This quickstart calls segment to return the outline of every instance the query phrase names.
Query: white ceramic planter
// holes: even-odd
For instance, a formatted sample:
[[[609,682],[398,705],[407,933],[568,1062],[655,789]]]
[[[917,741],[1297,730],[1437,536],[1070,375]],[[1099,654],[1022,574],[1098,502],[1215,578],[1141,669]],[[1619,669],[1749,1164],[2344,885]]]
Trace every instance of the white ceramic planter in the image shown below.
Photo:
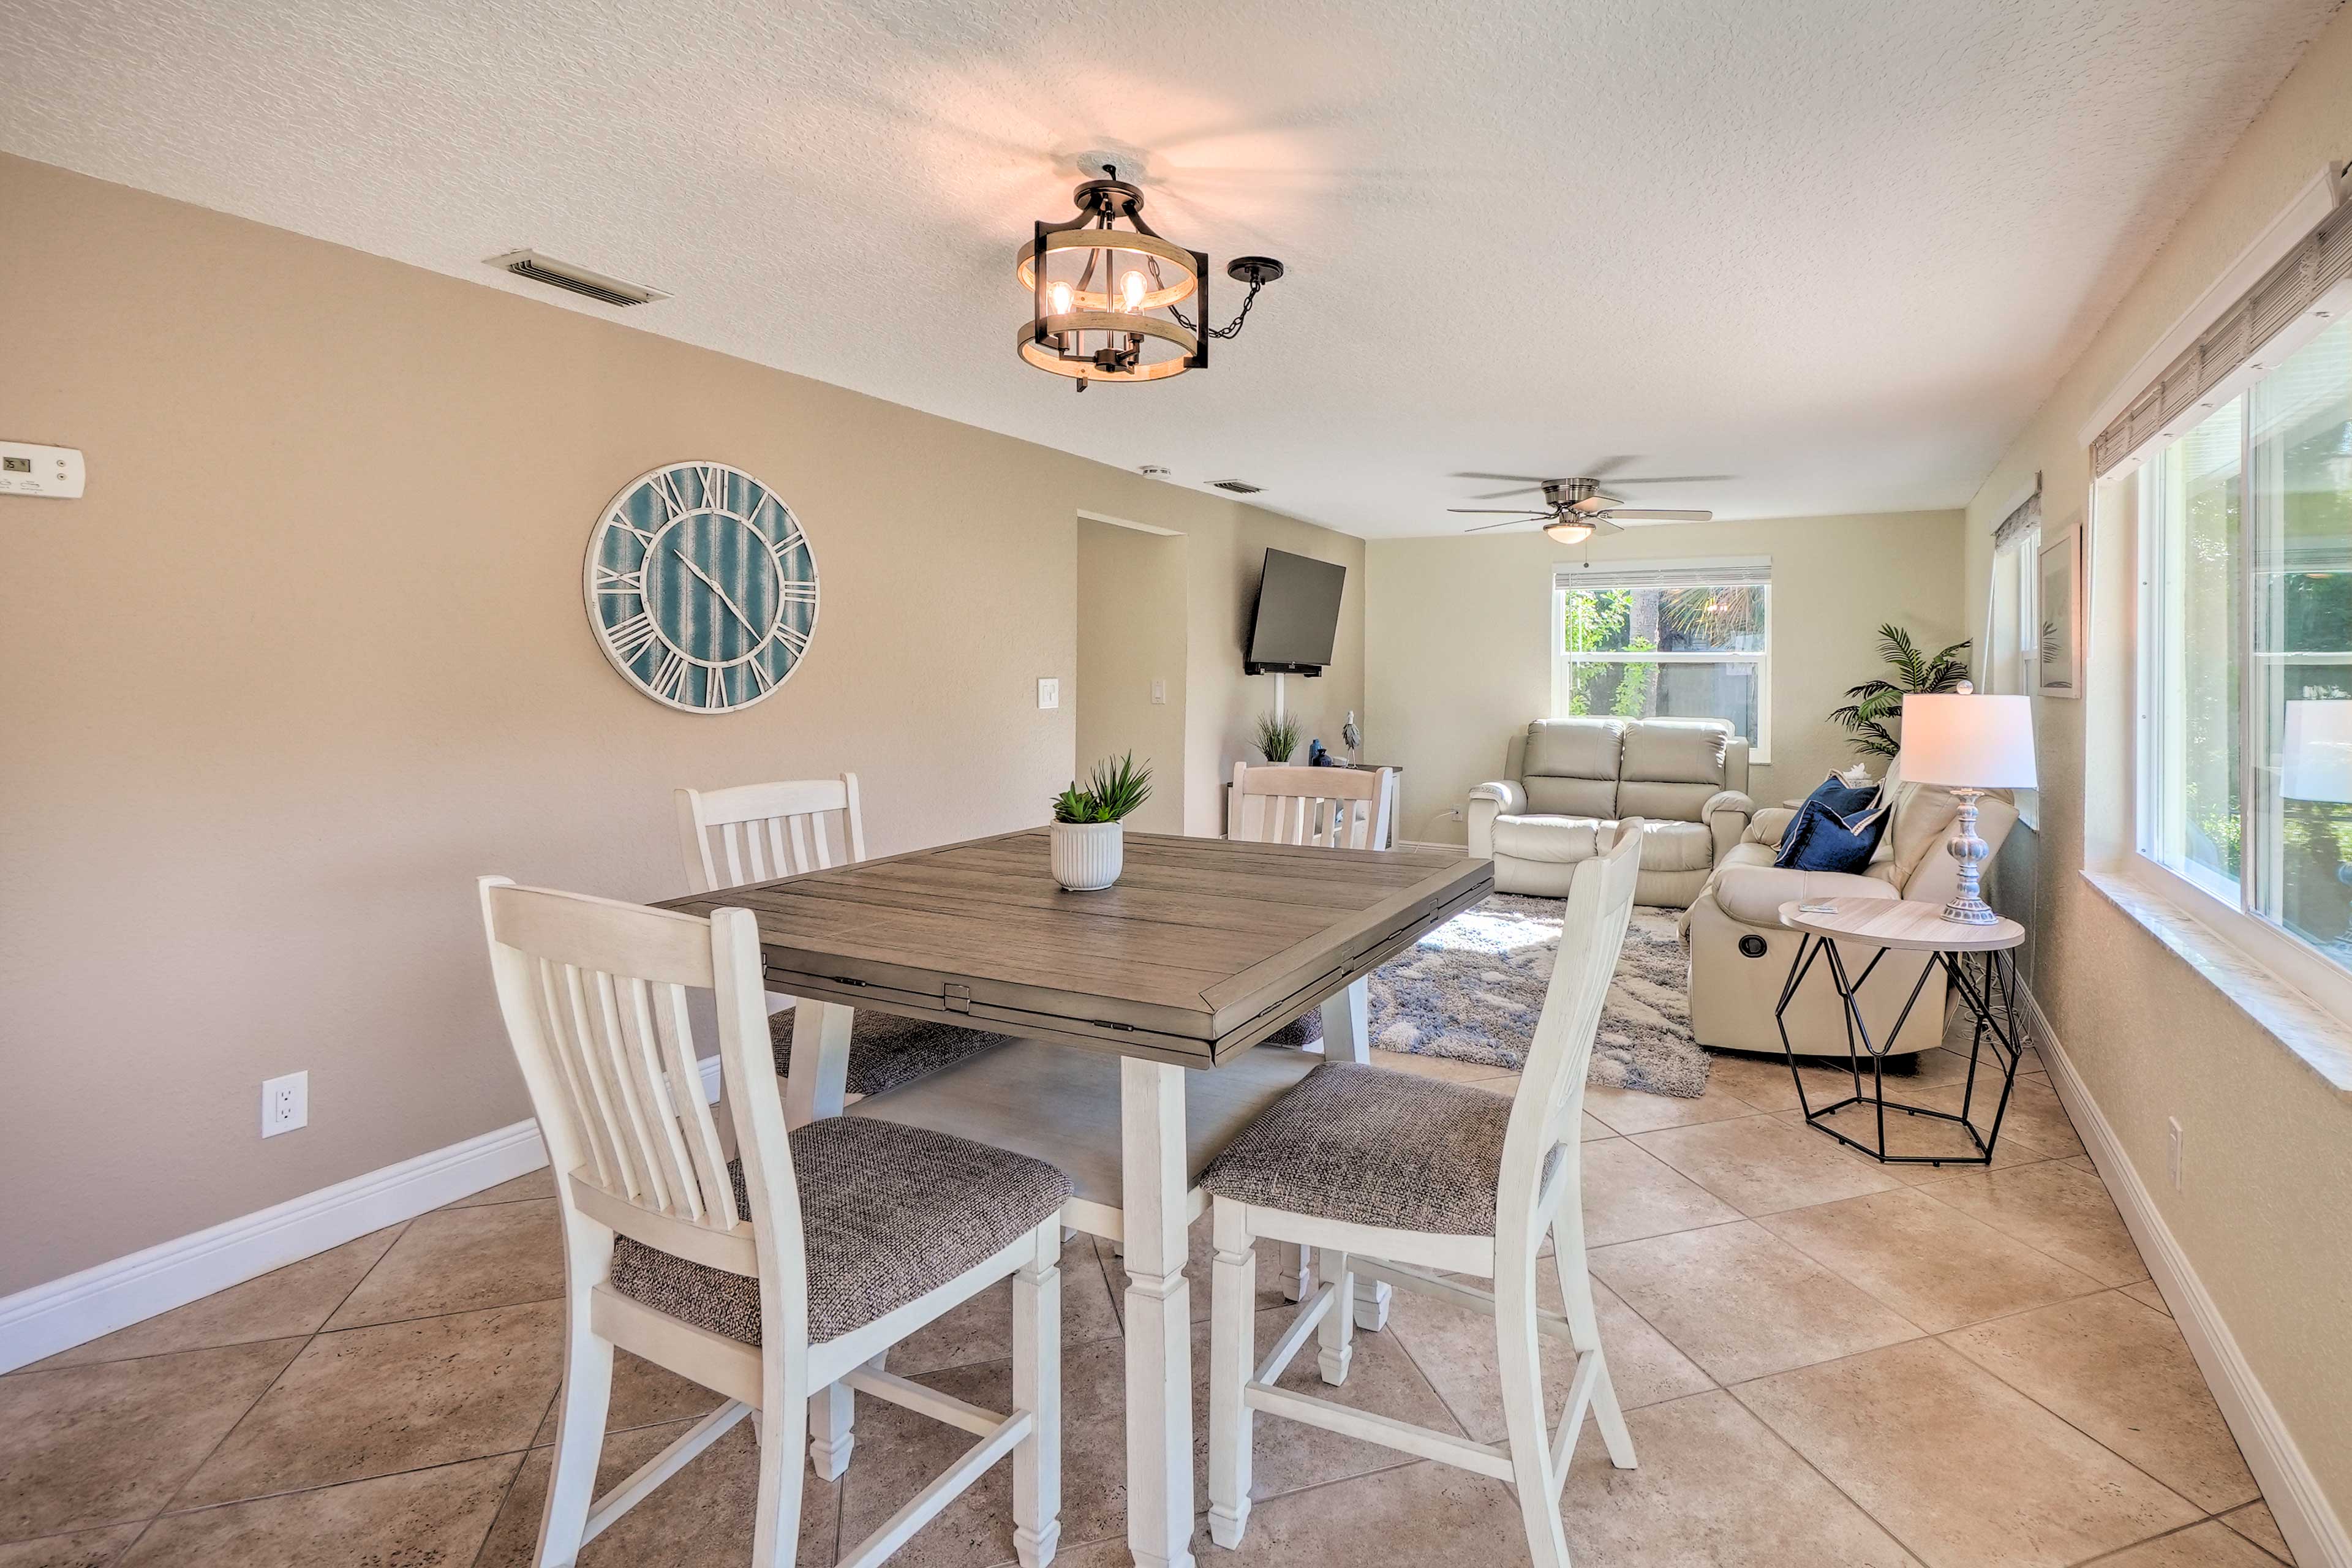
[[[1123,868],[1123,835],[1121,823],[1075,824],[1055,822],[1050,826],[1050,855],[1052,874],[1062,888],[1071,890],[1097,890],[1115,884]]]

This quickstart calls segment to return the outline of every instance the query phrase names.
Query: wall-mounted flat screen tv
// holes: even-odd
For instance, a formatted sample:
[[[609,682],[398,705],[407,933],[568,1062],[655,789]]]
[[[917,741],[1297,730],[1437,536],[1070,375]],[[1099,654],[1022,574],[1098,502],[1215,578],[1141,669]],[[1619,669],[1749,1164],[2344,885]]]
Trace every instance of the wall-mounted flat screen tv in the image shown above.
[[[1283,673],[1319,676],[1332,658],[1345,577],[1344,566],[1269,548],[1265,554],[1259,593],[1245,657],[1247,674]]]

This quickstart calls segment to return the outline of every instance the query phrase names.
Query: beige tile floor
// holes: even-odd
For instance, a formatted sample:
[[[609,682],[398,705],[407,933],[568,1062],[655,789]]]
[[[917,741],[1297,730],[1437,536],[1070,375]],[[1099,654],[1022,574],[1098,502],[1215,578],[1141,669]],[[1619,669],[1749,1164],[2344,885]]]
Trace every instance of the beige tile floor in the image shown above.
[[[1811,1564],[2274,1568],[2287,1552],[2170,1318],[2044,1078],[2034,1076],[1992,1171],[1885,1170],[1802,1127],[1784,1066],[1723,1058],[1703,1100],[1594,1090],[1585,1128],[1586,1199],[1603,1332],[1642,1463],[1616,1472],[1587,1436],[1562,1508],[1575,1559],[1594,1568]],[[545,1173],[525,1177],[0,1378],[0,1568],[174,1564],[498,1568],[528,1563],[548,1473],[561,1330],[555,1209]],[[1204,1568],[1523,1561],[1516,1504],[1501,1485],[1329,1434],[1267,1419],[1259,1424],[1256,1509],[1240,1552],[1196,1543]],[[1108,1249],[1077,1243],[1065,1258],[1065,1565],[1106,1568],[1125,1563],[1119,1275]],[[1419,1298],[1400,1298],[1390,1331],[1363,1338],[1343,1399],[1378,1412],[1489,1439],[1501,1431],[1492,1335],[1478,1318]],[[740,1427],[583,1554],[594,1566],[737,1563],[748,1552],[755,1448]],[[801,1563],[826,1565],[949,1462],[965,1438],[869,1400],[845,1479],[808,1485]],[[893,1354],[894,1368],[982,1404],[1009,1396],[1009,1305],[1001,1289],[959,1310]],[[609,1479],[626,1474],[715,1402],[692,1385],[624,1356],[604,1460]],[[1009,1483],[1001,1468],[910,1543],[898,1561],[924,1568],[988,1568],[1011,1561]],[[1509,1075],[1393,1056],[1383,1060],[1507,1093]],[[1934,1057],[1916,1089],[1948,1099],[1957,1059]],[[1196,1273],[1195,1371],[1206,1363],[1206,1275]],[[1270,1338],[1287,1310],[1273,1304],[1259,1320]]]

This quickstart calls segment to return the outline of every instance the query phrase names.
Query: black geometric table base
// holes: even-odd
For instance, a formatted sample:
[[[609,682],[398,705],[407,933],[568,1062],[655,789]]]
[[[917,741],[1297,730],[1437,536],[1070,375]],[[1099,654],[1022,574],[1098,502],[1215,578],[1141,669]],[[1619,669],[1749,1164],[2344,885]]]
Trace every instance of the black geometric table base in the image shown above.
[[[1960,1110],[1956,1114],[1887,1099],[1883,1070],[1886,1046],[1873,1042],[1856,995],[1891,948],[1881,948],[1859,974],[1850,977],[1835,940],[1805,931],[1776,1010],[1776,1021],[1808,1125],[1884,1163],[1988,1166],[2019,1070],[2021,1047],[2015,1030],[2017,984],[2012,949],[1983,951],[1979,970],[1972,974],[1966,952],[1931,952],[1886,1041],[1897,1039],[1930,974],[1940,965],[1977,1018]],[[1823,953],[1845,1016],[1853,1094],[1818,1108],[1811,1106],[1785,1026],[1785,1014],[1811,966]],[[1887,1143],[1887,1113],[1958,1123],[1975,1151],[1973,1154],[1919,1154],[1890,1152]],[[1988,1074],[1999,1073],[2001,1088],[1990,1125],[1981,1134],[1969,1120],[1979,1061],[1989,1059]],[[1875,1145],[1858,1141],[1827,1123],[1834,1114],[1859,1105],[1871,1110]],[[1866,1093],[1861,1068],[1865,1056],[1871,1068]]]

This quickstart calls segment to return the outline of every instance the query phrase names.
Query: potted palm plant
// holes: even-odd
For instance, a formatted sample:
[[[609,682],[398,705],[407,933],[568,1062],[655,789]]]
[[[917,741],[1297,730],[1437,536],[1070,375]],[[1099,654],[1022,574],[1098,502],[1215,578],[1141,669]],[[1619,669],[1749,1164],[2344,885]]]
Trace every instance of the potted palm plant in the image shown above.
[[[1143,805],[1150,795],[1150,769],[1148,763],[1139,765],[1130,753],[1097,763],[1084,789],[1074,783],[1053,801],[1053,822],[1049,830],[1051,870],[1055,881],[1066,890],[1097,890],[1115,884],[1123,868],[1123,819]]]
[[[1889,721],[1898,723],[1905,695],[1947,693],[1957,689],[1969,673],[1969,641],[1965,639],[1929,655],[1917,647],[1906,629],[1890,622],[1880,626],[1879,652],[1891,671],[1891,678],[1874,678],[1848,689],[1849,704],[1833,710],[1829,719],[1850,732],[1854,749],[1864,755],[1892,762],[1900,752],[1900,735],[1889,727]]]

